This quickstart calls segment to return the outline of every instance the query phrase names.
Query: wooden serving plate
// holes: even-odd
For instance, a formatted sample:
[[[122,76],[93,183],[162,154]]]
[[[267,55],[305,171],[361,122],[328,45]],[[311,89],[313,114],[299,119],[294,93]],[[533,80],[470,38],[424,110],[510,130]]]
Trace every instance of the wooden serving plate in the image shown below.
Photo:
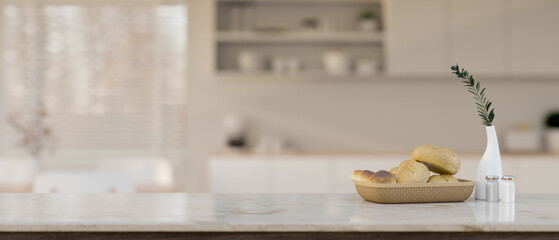
[[[399,183],[395,184],[391,183],[373,183],[355,180],[352,179],[355,185],[357,193],[363,198],[368,201],[379,203],[417,203],[440,202],[459,202],[464,201],[470,197],[474,189],[475,182],[461,179],[460,178],[458,183]]]

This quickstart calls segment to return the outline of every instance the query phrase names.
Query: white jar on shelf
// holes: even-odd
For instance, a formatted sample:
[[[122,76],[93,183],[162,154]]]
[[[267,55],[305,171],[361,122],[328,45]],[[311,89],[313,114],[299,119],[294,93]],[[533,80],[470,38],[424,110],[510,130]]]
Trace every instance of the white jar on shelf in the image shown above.
[[[264,68],[265,64],[265,60],[263,56],[255,52],[247,50],[244,50],[239,52],[238,59],[238,65],[239,69],[243,72],[255,72],[262,71]]]
[[[325,70],[328,74],[337,75],[345,75],[349,73],[350,71],[351,60],[349,56],[345,53],[339,50],[333,50],[326,52],[324,55],[323,62]]]
[[[359,30],[365,32],[370,32],[377,31],[379,27],[378,28],[379,24],[378,20],[374,19],[363,19],[359,20],[357,25]]]

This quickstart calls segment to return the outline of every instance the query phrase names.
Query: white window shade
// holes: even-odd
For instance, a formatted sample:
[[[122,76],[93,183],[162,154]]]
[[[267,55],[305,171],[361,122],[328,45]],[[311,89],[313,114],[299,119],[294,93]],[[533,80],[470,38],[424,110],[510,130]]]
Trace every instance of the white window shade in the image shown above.
[[[54,158],[86,153],[99,158],[149,154],[173,158],[179,157],[184,148],[185,104],[184,93],[186,79],[187,9],[183,1],[164,0],[152,1],[110,0],[71,0],[59,1],[37,0],[2,1],[1,21],[2,87],[2,112],[5,119],[15,115],[25,126],[34,127],[29,122],[38,117],[37,110],[43,106],[47,114],[42,123],[52,131],[54,152],[45,154],[45,158]],[[22,135],[3,120],[2,133],[2,150],[6,153],[22,150],[16,145]]]

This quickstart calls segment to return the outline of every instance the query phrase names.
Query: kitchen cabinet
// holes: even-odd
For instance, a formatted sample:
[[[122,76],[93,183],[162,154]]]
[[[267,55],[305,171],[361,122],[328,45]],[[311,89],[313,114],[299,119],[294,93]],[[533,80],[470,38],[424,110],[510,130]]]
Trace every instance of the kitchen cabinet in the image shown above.
[[[307,154],[266,155],[248,154],[216,155],[209,162],[209,170],[210,192],[215,193],[354,193],[355,189],[350,177],[351,173],[357,169],[368,169],[374,171],[383,169],[387,171],[396,166],[403,160],[409,159],[409,154],[400,154],[345,155],[315,155]],[[518,193],[559,193],[559,175],[555,174],[559,169],[559,155],[513,155],[503,154],[502,158],[503,164],[503,173],[507,175],[514,175]],[[481,156],[470,154],[461,154],[461,169],[455,177],[465,179],[475,179],[478,163]]]
[[[505,159],[502,161],[507,161],[504,167],[510,165],[512,169],[511,171],[515,177],[516,188],[517,192],[526,193],[537,193],[548,192],[559,193],[559,174],[556,173],[559,171],[559,158],[554,161],[549,161],[546,159],[535,159],[525,160],[516,158],[518,159]]]
[[[559,21],[559,16],[558,12],[559,6],[559,1],[551,0],[513,0],[509,1],[510,35],[506,38],[510,46],[510,73],[527,74],[554,75],[559,74],[559,49],[558,45],[559,41],[559,27],[556,26]]]
[[[450,60],[446,65],[445,71],[448,70],[448,66],[458,63],[464,65],[465,68],[477,74],[501,74],[505,73],[505,58],[506,54],[505,43],[505,4],[504,0],[494,0],[490,1],[480,0],[454,0],[450,2],[450,26],[449,30],[450,38]]]
[[[387,64],[386,66],[388,74],[437,74],[448,73],[447,47],[448,43],[446,32],[448,23],[445,0],[395,0],[391,1],[386,1],[387,35],[387,39],[386,43],[387,47]]]
[[[255,159],[237,159],[234,161],[212,161],[209,165],[209,173],[211,177],[210,184],[210,188],[212,192],[225,193],[264,193],[271,192],[268,176],[268,161]]]
[[[330,192],[330,185],[328,181],[330,174],[329,163],[324,161],[302,160],[288,160],[285,159],[272,162],[273,170],[269,172],[273,177],[273,188],[275,193],[321,193]]]

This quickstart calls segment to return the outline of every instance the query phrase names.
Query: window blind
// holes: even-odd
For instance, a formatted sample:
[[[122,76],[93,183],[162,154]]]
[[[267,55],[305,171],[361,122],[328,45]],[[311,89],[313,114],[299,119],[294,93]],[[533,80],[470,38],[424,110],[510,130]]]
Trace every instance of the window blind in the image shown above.
[[[19,0],[1,2],[1,38],[2,114],[5,119],[13,119],[30,129],[37,128],[36,119],[41,118],[39,123],[49,129],[53,136],[49,140],[53,150],[44,156],[55,158],[73,153],[82,154],[87,152],[99,157],[113,157],[117,154],[149,154],[174,158],[180,157],[184,147],[186,59],[187,33],[187,6],[183,1],[163,0],[152,1],[106,0]],[[4,120],[2,126],[2,152],[21,152],[22,148],[17,146],[23,135]],[[44,110],[45,115],[37,114],[38,110]]]

